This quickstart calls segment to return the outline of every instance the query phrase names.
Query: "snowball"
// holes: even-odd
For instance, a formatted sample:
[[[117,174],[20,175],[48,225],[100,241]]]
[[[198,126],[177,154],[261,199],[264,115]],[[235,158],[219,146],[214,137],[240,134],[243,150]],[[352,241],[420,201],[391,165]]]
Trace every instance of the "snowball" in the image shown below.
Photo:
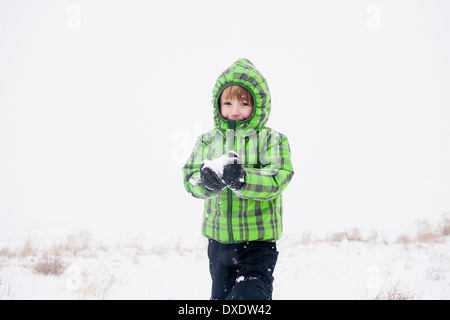
[[[234,163],[232,162],[237,159],[232,156],[236,153],[229,151],[228,155],[224,155],[220,157],[213,160],[209,160],[207,159],[203,160],[204,168],[209,168],[213,171],[220,177],[222,177],[223,173],[224,166],[230,163]]]

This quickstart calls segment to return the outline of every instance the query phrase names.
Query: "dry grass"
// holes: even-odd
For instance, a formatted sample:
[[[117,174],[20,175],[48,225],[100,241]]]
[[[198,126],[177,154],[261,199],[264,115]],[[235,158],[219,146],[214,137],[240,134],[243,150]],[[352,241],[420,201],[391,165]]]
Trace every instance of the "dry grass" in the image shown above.
[[[177,255],[182,256],[189,256],[196,252],[198,253],[200,251],[203,253],[206,248],[206,246],[201,248],[194,248],[190,246],[186,246],[183,242],[182,240],[178,239],[177,242],[172,243],[161,246],[162,245],[156,245],[148,248],[146,252],[149,254],[158,256],[163,257],[167,256],[167,255],[175,252]]]
[[[346,233],[344,232],[337,232],[333,233],[329,236],[326,237],[325,242],[342,242],[345,238],[346,240]]]
[[[358,228],[353,228],[349,230],[344,232],[339,232],[333,233],[329,236],[326,236],[325,240],[320,241],[325,242],[338,243],[344,241],[350,241],[370,243],[375,243],[378,237],[378,233],[375,231],[371,231],[367,237],[363,237],[363,236]]]
[[[439,227],[435,227],[433,226],[429,223],[425,221],[421,221],[419,222],[418,223],[418,228],[415,235],[415,240],[416,242],[427,243],[433,243],[442,242],[443,238]]]
[[[99,266],[96,270],[85,270],[80,273],[78,278],[74,284],[74,291],[80,295],[81,299],[94,298],[104,300],[111,291],[113,286],[117,283],[117,279],[115,275],[110,272],[109,269],[103,266]]]
[[[346,237],[348,241],[353,241],[366,242],[366,240],[362,238],[360,230],[356,228],[354,228],[347,232],[346,233]]]
[[[93,240],[92,234],[83,230],[79,232],[69,235],[63,242],[55,244],[53,246],[51,249],[52,254],[57,255],[63,255],[68,254],[74,256],[82,255],[86,257],[94,253],[91,249],[92,240]]]
[[[300,245],[308,245],[314,243],[314,240],[311,232],[306,232],[308,233],[303,233],[298,240],[297,239],[294,243],[294,245],[302,244]]]
[[[50,248],[39,248],[33,244],[32,240],[28,239],[14,251],[8,248],[2,248],[0,251],[0,257],[8,259],[18,258],[23,260],[24,267],[30,267],[33,272],[37,274],[48,275],[54,275],[58,276],[64,273],[64,272],[70,264],[62,259],[65,257],[71,257],[79,255],[82,252],[89,252],[89,246],[92,240],[92,235],[85,231],[81,231],[78,233],[70,235],[62,242],[54,245]],[[36,256],[40,256],[36,262]]]
[[[92,235],[86,231],[82,231],[70,235],[61,241],[53,244],[49,247],[40,248],[34,245],[30,238],[26,241],[16,250],[12,250],[5,248],[0,250],[0,257],[4,257],[9,259],[18,258],[23,259],[22,263],[24,268],[30,268],[34,274],[61,276],[68,270],[66,285],[73,291],[79,294],[81,299],[93,298],[100,299],[105,299],[117,281],[116,277],[105,266],[98,266],[96,261],[93,267],[79,272],[73,272],[73,270],[78,270],[78,266],[71,267],[68,260],[79,258],[97,258],[97,255],[92,245],[93,239]],[[132,256],[135,261],[140,254],[143,254],[143,246],[136,243],[127,243],[125,246],[128,251],[133,251]],[[116,248],[103,246],[106,252],[119,250]],[[9,295],[9,291],[2,294]]]
[[[413,295],[407,292],[402,292],[398,289],[398,285],[397,285],[392,288],[386,292],[380,292],[375,298],[375,300],[411,300],[413,299]]]
[[[108,296],[118,282],[117,276],[104,266],[110,265],[110,259],[102,266],[101,259],[117,254],[132,260],[135,264],[139,264],[142,257],[148,255],[158,256],[163,258],[167,255],[175,253],[181,256],[186,255],[199,254],[203,257],[205,248],[193,248],[184,244],[182,240],[169,244],[144,248],[143,239],[139,237],[114,243],[94,245],[92,235],[86,231],[80,231],[48,246],[37,243],[30,238],[25,241],[16,248],[0,248],[0,268],[7,267],[11,264],[17,265],[17,263],[37,274],[59,276],[64,275],[67,279],[66,284],[72,292],[77,292],[82,300],[91,298],[104,299]],[[412,233],[400,235],[394,243],[408,245],[416,243],[441,243],[450,235],[450,220],[447,215],[438,223],[434,225],[425,221],[418,221]],[[311,232],[300,234],[291,240],[296,244],[307,245],[328,242],[326,243],[338,244],[344,241],[355,242],[360,242],[372,244],[378,242],[389,244],[384,240],[380,239],[375,231],[365,235],[356,227],[343,232],[336,232],[321,239],[315,238]],[[413,299],[412,294],[399,290],[398,285],[389,290],[379,293],[375,299],[380,300],[406,300]],[[441,281],[446,279],[447,268],[430,267],[425,272],[426,279],[430,281]],[[13,286],[4,282],[0,296],[8,297],[14,294]],[[82,270],[73,263],[82,259],[81,265],[90,267]],[[412,265],[415,260],[408,260]],[[405,266],[406,271],[411,267]],[[77,270],[71,274],[70,270]]]
[[[33,272],[37,274],[48,275],[52,275],[59,276],[64,273],[69,264],[61,260],[60,256],[51,256],[44,254],[32,267]]]
[[[4,258],[9,259],[16,256],[16,253],[15,253],[8,248],[3,248],[1,249],[0,250],[0,257]]]
[[[32,244],[31,239],[28,239],[22,246],[18,251],[18,255],[20,258],[24,258],[32,256],[35,256],[36,252],[36,251]]]
[[[122,243],[117,243],[116,246],[117,251],[121,252],[124,255],[128,257],[132,260],[134,264],[139,264],[140,262],[141,257],[148,253],[147,251],[144,247],[142,238],[138,237],[136,238],[127,240]]]
[[[406,246],[413,243],[441,243],[446,237],[450,236],[450,215],[443,215],[442,219],[435,226],[426,221],[420,221],[416,222],[415,229],[412,235],[410,234],[403,234],[397,237],[397,238],[393,243],[398,244],[402,244]],[[301,244],[306,245],[318,242],[319,243],[333,243],[337,244],[344,241],[359,242],[374,244],[378,241],[387,245],[391,243],[384,239],[379,239],[377,231],[372,231],[365,237],[358,228],[353,228],[348,230],[339,232],[335,232],[320,239],[315,239],[311,233],[311,232],[301,234],[298,239],[295,240],[295,244]],[[160,250],[155,247],[155,253],[161,255],[163,254],[163,249]]]
[[[396,244],[400,244],[407,245],[413,242],[413,241],[408,235],[404,234],[397,237],[397,239],[395,241]]]
[[[427,278],[428,280],[437,281],[441,280],[445,278],[445,270],[441,268],[436,267],[432,267],[428,269],[427,274]]]
[[[415,228],[415,232],[411,235],[405,234],[400,235],[394,243],[407,245],[413,243],[440,243],[444,241],[444,239],[450,235],[450,219],[448,215],[443,215],[441,221],[437,222],[437,224],[433,225],[428,222],[423,220],[417,221]]]
[[[442,218],[442,220],[438,227],[441,235],[444,236],[450,236],[450,215],[444,215]]]

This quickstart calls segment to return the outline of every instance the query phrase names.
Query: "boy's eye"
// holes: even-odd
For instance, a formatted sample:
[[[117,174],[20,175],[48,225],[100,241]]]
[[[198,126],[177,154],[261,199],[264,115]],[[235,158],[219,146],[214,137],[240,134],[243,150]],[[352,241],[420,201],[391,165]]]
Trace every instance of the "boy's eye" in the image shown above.
[[[249,104],[245,102],[243,104],[244,106],[248,106]]]
[[[231,103],[229,102],[225,102],[224,105],[231,105]]]

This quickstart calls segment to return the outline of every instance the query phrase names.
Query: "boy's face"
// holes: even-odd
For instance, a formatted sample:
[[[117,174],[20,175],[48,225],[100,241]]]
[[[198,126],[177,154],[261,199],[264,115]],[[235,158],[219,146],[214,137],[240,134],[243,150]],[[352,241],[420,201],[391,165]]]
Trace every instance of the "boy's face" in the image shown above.
[[[248,119],[252,115],[253,111],[253,105],[249,102],[245,100],[239,101],[235,98],[231,98],[227,100],[225,99],[221,103],[221,109],[220,107],[222,117],[229,120],[233,120],[242,121]]]

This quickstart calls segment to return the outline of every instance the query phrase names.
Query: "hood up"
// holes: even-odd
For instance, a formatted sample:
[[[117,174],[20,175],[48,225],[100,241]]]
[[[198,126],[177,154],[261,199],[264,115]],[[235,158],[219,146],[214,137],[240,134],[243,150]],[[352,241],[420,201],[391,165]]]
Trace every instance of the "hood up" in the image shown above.
[[[221,130],[234,129],[241,129],[245,131],[252,129],[258,131],[265,126],[270,114],[271,106],[271,100],[268,85],[266,80],[254,65],[248,59],[239,59],[221,74],[218,79],[213,90],[213,97],[212,101],[214,108],[214,124],[216,128]],[[224,119],[220,112],[220,97],[222,93],[227,87],[232,85],[239,85],[249,91],[253,98],[254,106],[252,115],[248,119],[241,121]]]

